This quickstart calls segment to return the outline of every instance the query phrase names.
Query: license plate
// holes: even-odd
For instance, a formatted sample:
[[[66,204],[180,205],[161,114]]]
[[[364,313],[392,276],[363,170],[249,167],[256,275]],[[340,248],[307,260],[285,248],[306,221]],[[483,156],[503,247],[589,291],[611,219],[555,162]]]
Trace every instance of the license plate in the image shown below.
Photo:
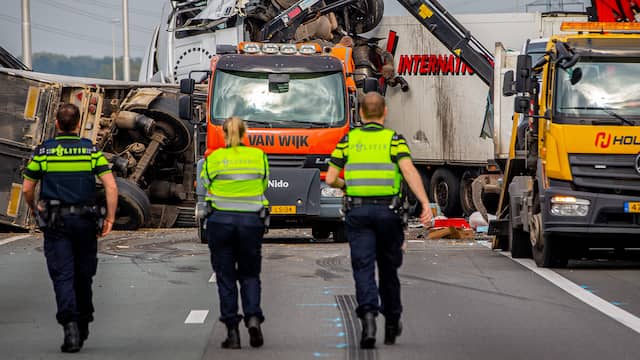
[[[624,206],[624,209],[625,213],[640,213],[640,202],[626,202]]]
[[[270,210],[271,214],[296,214],[296,210],[297,210],[296,206],[272,206]]]

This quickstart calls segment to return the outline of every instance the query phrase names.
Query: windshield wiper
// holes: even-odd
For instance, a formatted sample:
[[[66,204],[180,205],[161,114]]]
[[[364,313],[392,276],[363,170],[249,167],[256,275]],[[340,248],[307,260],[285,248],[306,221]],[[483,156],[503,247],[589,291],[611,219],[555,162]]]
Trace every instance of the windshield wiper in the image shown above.
[[[562,107],[561,110],[565,109],[568,110],[598,110],[602,111],[611,116],[621,121],[621,122],[631,126],[635,126],[635,123],[625,118],[613,111],[614,109],[602,107]]]
[[[311,122],[299,120],[277,120],[270,123],[275,124],[280,124],[278,125],[287,124],[293,124],[306,127],[307,128],[325,128],[330,127],[330,124],[326,123],[316,122]]]
[[[270,121],[249,120],[248,120],[245,120],[248,126],[260,126],[267,125],[263,127],[273,128],[273,123]]]

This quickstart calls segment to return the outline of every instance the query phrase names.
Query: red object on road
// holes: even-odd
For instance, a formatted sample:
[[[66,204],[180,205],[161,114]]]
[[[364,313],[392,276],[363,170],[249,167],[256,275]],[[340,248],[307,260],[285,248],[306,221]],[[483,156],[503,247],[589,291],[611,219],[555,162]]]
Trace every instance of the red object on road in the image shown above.
[[[435,219],[433,228],[446,227],[467,228],[471,228],[470,224],[463,218],[450,218],[448,219]]]

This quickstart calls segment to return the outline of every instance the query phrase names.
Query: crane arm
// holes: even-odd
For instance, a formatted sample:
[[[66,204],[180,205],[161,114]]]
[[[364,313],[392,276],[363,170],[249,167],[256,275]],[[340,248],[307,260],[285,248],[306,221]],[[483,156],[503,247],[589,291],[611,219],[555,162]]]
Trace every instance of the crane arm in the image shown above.
[[[480,78],[487,86],[492,86],[494,57],[492,53],[486,49],[483,45],[436,0],[396,0],[402,5],[429,31],[448,49],[462,59]]]

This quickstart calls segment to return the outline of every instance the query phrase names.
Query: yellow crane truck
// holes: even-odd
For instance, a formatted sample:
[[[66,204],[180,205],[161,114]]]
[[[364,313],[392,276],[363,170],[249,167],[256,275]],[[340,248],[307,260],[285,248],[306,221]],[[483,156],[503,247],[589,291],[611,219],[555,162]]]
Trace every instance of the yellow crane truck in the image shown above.
[[[498,218],[490,226],[490,234],[497,235],[493,247],[509,250],[514,258],[533,257],[537,265],[543,267],[565,267],[570,258],[582,257],[589,249],[594,247],[620,249],[635,247],[640,235],[640,115],[640,23],[617,23],[586,22],[562,24],[562,30],[571,34],[555,35],[548,41],[545,56],[534,65],[529,55],[519,55],[515,70],[504,73],[502,92],[504,96],[515,96],[515,110],[509,156],[503,168]]]

